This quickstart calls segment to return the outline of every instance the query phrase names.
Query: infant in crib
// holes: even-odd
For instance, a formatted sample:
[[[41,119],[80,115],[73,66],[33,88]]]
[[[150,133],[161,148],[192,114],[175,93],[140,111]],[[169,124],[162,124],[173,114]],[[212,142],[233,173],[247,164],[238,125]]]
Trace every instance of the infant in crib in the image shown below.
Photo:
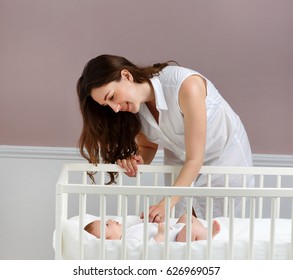
[[[182,242],[186,242],[186,221],[187,215],[183,214],[178,220],[176,224],[170,226],[169,239],[171,241]],[[122,235],[122,225],[116,221],[110,219],[106,222],[105,235],[106,239],[111,240],[117,240],[121,239]],[[196,217],[192,216],[191,231],[192,229],[191,241],[202,240],[206,240],[208,234],[207,229]],[[162,223],[149,223],[148,228],[150,241],[158,243],[164,241],[164,237],[165,225]],[[126,233],[127,239],[134,239],[142,241],[143,237],[143,230],[144,224],[140,223],[131,226],[126,229]],[[88,232],[93,235],[99,239],[100,237],[100,220],[94,220],[94,221],[86,225],[84,229]],[[220,232],[220,225],[218,221],[214,220],[212,226],[212,238]]]

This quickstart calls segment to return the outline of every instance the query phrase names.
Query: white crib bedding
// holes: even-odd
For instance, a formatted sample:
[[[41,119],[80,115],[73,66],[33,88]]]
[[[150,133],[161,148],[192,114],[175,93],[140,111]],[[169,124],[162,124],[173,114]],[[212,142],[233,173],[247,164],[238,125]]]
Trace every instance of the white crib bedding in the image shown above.
[[[62,255],[62,259],[80,259],[79,252],[79,218],[75,216],[63,222]],[[270,245],[270,229],[271,219],[255,219],[253,259],[269,259]],[[291,220],[287,219],[276,219],[275,236],[275,242],[273,259],[289,259],[290,255],[291,231]],[[234,242],[233,259],[247,259],[249,252],[249,219],[234,218]],[[229,219],[225,217],[216,217],[221,226],[221,231],[212,241],[212,259],[227,259],[229,254]],[[92,235],[84,231],[84,259],[100,259],[100,241]],[[121,259],[122,244],[121,240],[105,240],[105,253],[106,259]],[[143,253],[143,246],[142,242],[127,239],[127,259],[142,259]],[[196,241],[191,244],[191,259],[205,259],[207,242],[205,239],[200,241]],[[185,254],[186,244],[178,242],[170,242],[170,250],[169,259],[185,259]],[[148,259],[164,259],[164,243],[158,244],[148,244]],[[134,224],[142,222],[138,216],[127,216],[127,227]],[[85,219],[86,224],[98,218],[92,215],[86,214]],[[121,217],[109,216],[105,219],[112,218],[121,222]],[[177,219],[171,219],[170,224],[176,223]],[[205,226],[207,221],[200,220]]]

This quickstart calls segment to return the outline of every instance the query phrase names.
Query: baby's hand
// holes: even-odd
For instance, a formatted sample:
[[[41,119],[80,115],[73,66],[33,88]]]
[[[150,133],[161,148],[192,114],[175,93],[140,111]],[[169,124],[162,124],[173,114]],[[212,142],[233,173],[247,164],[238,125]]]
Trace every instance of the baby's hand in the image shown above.
[[[163,242],[165,237],[164,232],[165,234],[165,225],[162,223],[158,223],[158,232],[156,236],[154,238],[156,242]]]
[[[164,235],[165,229],[165,225],[162,223],[158,223],[158,234],[160,234]]]

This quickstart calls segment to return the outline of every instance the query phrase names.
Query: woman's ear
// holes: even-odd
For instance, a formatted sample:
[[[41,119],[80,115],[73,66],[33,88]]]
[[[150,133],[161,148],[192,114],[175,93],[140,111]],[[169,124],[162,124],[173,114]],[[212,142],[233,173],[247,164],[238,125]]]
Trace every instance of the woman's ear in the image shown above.
[[[122,69],[124,70],[121,70],[121,78],[124,79],[125,79],[132,82],[133,81],[133,77],[131,73],[126,69]]]

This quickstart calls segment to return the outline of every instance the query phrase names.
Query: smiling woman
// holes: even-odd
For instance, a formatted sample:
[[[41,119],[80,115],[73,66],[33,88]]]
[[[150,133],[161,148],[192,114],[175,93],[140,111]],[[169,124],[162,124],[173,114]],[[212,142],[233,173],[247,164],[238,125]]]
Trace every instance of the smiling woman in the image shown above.
[[[124,69],[121,72],[121,76],[119,81],[114,81],[107,84],[98,88],[91,89],[91,96],[95,101],[101,105],[106,106],[110,106],[113,111],[117,113],[120,111],[124,111],[133,113],[137,113],[139,110],[140,104],[149,101],[154,100],[154,94],[150,84],[146,82],[139,84],[134,83],[134,80],[132,75],[128,70]]]
[[[145,139],[140,133],[141,125],[138,113],[142,103],[150,102],[155,100],[155,95],[150,80],[153,76],[158,74],[168,64],[164,63],[151,67],[138,67],[122,57],[110,55],[101,55],[89,61],[85,67],[82,74],[77,83],[77,90],[79,98],[81,112],[83,117],[83,130],[80,139],[80,153],[91,163],[96,164],[100,162],[100,154],[104,163],[113,163],[122,161],[131,158],[134,165],[143,162],[139,154],[138,147],[136,139]],[[148,147],[157,149],[157,145],[150,143]],[[114,182],[114,174],[111,173],[111,179],[110,183]],[[133,171],[132,163],[129,168]],[[153,159],[154,155],[149,161]]]
[[[83,130],[80,139],[80,152],[89,162],[96,164],[100,162],[109,163],[117,163],[123,168],[128,176],[136,176],[138,164],[150,164],[155,156],[159,145],[164,148],[164,164],[183,166],[174,182],[174,186],[205,186],[205,180],[198,174],[203,165],[252,166],[252,159],[249,141],[241,120],[219,93],[213,84],[201,74],[193,70],[174,65],[170,65],[171,61],[160,63],[145,67],[135,65],[123,57],[111,55],[101,55],[91,60],[87,63],[77,84],[77,89],[83,121]],[[149,208],[149,222],[163,222],[165,218],[165,199]],[[205,199],[196,197],[193,202],[194,212],[201,218],[205,216],[206,203]],[[180,201],[179,197],[173,196],[170,203],[171,208],[178,204],[176,216],[182,215],[186,209],[185,201]],[[221,216],[223,202],[219,199],[215,199],[214,216]],[[242,186],[242,176],[236,176],[233,180],[235,188]],[[218,186],[223,186],[224,182],[215,176],[212,183]],[[236,202],[236,214],[241,211],[241,201]],[[248,186],[253,186],[254,182],[252,176],[248,181]],[[115,179],[115,174],[111,173],[111,184]]]

